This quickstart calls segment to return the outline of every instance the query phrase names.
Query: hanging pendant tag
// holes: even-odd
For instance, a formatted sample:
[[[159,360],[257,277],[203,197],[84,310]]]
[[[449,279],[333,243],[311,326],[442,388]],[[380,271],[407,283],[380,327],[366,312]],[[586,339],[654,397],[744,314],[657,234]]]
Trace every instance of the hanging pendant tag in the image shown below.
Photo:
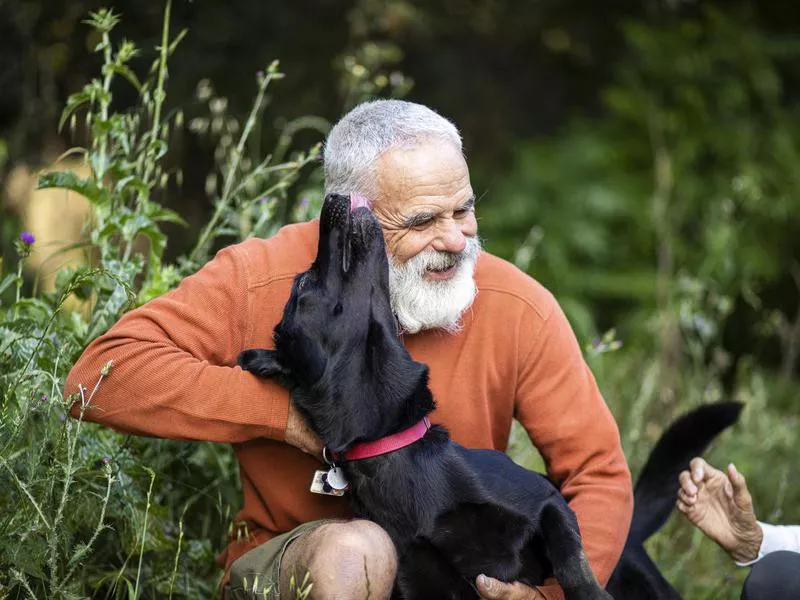
[[[334,466],[328,471],[326,481],[328,485],[335,490],[340,490],[345,491],[349,484],[341,468],[342,467]]]
[[[312,493],[333,496],[343,496],[346,490],[346,485],[344,489],[336,489],[327,482],[330,471],[320,470],[316,470],[309,489]]]

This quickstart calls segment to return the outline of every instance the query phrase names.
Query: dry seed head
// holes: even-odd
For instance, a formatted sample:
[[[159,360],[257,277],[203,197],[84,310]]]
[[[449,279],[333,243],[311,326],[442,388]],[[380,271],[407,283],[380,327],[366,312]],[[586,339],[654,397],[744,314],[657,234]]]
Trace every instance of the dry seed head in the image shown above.
[[[202,134],[206,132],[208,126],[208,122],[205,118],[195,117],[190,121],[189,126],[190,131]]]
[[[213,87],[209,79],[203,79],[198,82],[196,90],[196,95],[197,99],[201,101],[205,101],[212,97],[213,91]]]
[[[211,100],[209,107],[210,107],[210,111],[214,114],[219,114],[224,113],[227,108],[228,100],[224,97],[219,97]]]
[[[208,196],[212,196],[216,193],[217,185],[217,179],[216,175],[212,173],[206,177],[205,186],[205,191]]]

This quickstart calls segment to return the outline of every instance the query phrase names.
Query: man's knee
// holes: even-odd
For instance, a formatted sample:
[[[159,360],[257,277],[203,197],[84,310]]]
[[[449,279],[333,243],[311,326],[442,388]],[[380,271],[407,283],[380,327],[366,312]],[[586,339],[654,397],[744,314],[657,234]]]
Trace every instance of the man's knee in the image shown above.
[[[800,553],[785,551],[779,551],[767,555],[752,567],[743,587],[742,600],[786,600],[800,598]]]
[[[312,597],[317,599],[340,598],[388,598],[392,590],[397,568],[397,560],[394,546],[389,536],[381,527],[369,521],[357,520],[348,522],[325,524],[304,536],[289,546],[281,566],[281,593],[289,595],[289,581],[293,574],[296,583],[302,580],[307,571],[313,584]]]
[[[370,521],[358,520],[345,523],[333,523],[320,528],[317,546],[310,557],[309,572],[314,567],[325,569],[332,565],[338,573],[359,574],[372,570],[396,570],[396,556],[394,546],[389,536],[381,527]]]

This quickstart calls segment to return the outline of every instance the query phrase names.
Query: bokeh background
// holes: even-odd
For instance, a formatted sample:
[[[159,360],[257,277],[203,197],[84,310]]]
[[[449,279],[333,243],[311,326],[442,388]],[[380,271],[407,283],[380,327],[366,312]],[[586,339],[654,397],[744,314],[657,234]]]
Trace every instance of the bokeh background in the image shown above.
[[[224,245],[254,235],[269,235],[283,223],[313,216],[321,201],[321,171],[314,147],[343,111],[370,97],[401,97],[427,104],[455,122],[463,133],[485,247],[522,267],[553,291],[566,311],[617,420],[634,474],[667,424],[683,411],[706,402],[733,399],[746,403],[740,423],[718,440],[709,456],[720,465],[733,461],[748,478],[760,519],[800,524],[800,490],[796,487],[800,320],[800,5],[789,1],[567,0],[352,0],[115,2],[119,23],[88,15],[106,5],[93,1],[0,0],[0,434],[0,597],[211,597],[220,575],[212,560],[227,535],[248,535],[231,518],[239,504],[236,464],[226,447],[133,438],[64,419],[63,377],[82,347],[129,308],[167,290]],[[647,545],[666,575],[686,598],[736,598],[746,570],[738,569],[719,550],[675,516]],[[539,469],[542,464],[517,430],[510,441],[514,458]],[[160,63],[166,6],[171,44]],[[41,169],[60,171],[36,190]],[[23,230],[36,236],[34,245],[19,240]]]

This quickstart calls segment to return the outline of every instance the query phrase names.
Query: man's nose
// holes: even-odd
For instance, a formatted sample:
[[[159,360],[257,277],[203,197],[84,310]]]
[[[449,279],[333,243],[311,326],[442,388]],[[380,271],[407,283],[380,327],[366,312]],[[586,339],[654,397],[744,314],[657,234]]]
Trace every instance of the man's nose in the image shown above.
[[[454,253],[461,253],[466,248],[466,238],[459,223],[453,220],[449,220],[441,225],[437,236],[434,240],[432,246],[434,250]]]

